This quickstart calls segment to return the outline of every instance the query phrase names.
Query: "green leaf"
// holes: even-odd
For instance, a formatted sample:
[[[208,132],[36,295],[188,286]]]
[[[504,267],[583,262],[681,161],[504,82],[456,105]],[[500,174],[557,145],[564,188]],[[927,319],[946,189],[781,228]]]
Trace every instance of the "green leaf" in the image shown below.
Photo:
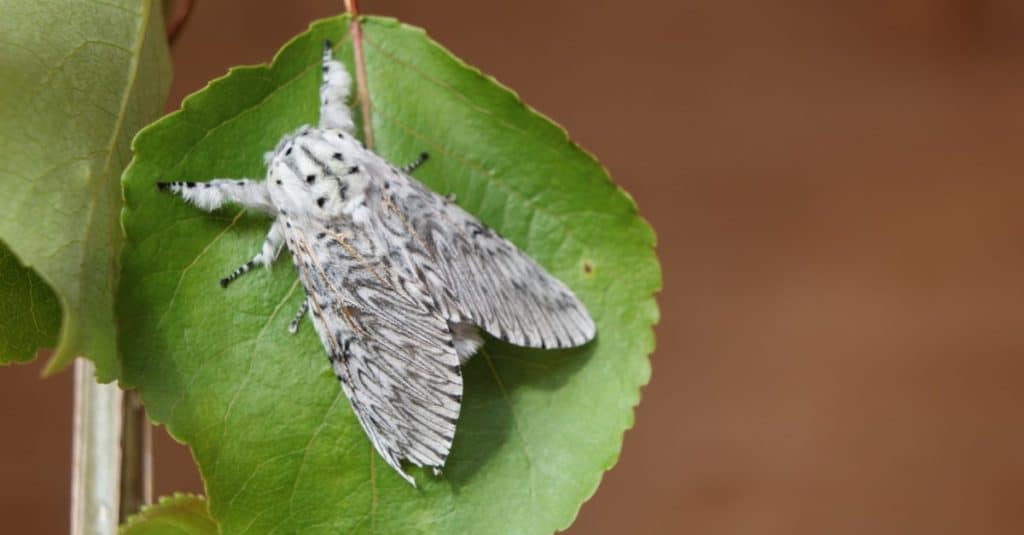
[[[464,403],[451,456],[441,478],[414,469],[419,488],[411,488],[378,457],[354,417],[308,321],[294,337],[285,330],[304,293],[287,258],[220,290],[217,280],[253,255],[262,242],[270,221],[234,208],[208,215],[156,190],[155,181],[263,175],[262,155],[286,133],[317,118],[320,48],[325,37],[336,42],[336,55],[351,66],[352,50],[346,17],[323,20],[285,46],[271,66],[237,68],[186,100],[182,109],[144,130],[135,141],[136,158],[125,176],[127,241],[120,305],[126,384],[138,387],[151,416],[192,447],[205,481],[212,513],[224,532],[380,533],[547,533],[567,526],[618,456],[624,431],[631,426],[640,388],[648,381],[660,270],[653,251],[655,234],[595,160],[566,139],[565,132],[525,106],[516,95],[456,59],[417,29],[387,19],[367,18],[363,26],[377,150],[394,163],[410,161],[423,150],[432,157],[415,175],[440,193],[455,192],[459,203],[520,246],[578,293],[598,323],[598,340],[582,349],[562,351],[525,350],[492,340],[465,368]]]
[[[8,249],[0,242],[0,365],[15,362],[27,362],[32,360],[40,347],[52,347],[56,343],[61,315],[60,307],[53,292],[39,277],[35,272],[22,266]]]
[[[5,155],[0,168],[0,238],[23,266],[1,272],[21,280],[46,281],[43,290],[27,285],[6,287],[4,296],[22,304],[47,291],[47,301],[58,300],[62,309],[60,335],[47,372],[56,372],[80,354],[95,360],[99,380],[108,381],[118,375],[114,303],[122,236],[118,218],[121,206],[120,175],[130,158],[129,143],[136,131],[161,113],[169,82],[169,62],[160,6],[154,1],[116,0],[70,2],[55,0],[0,0],[0,153]],[[18,346],[19,360],[29,345],[54,343],[53,336],[1,342]],[[17,332],[25,319],[3,315],[0,319],[0,333]],[[43,311],[53,314],[53,306]]]
[[[178,493],[172,496],[160,498],[157,504],[144,507],[141,512],[127,519],[119,530],[120,535],[218,535],[217,525],[210,516],[205,499],[199,496]]]

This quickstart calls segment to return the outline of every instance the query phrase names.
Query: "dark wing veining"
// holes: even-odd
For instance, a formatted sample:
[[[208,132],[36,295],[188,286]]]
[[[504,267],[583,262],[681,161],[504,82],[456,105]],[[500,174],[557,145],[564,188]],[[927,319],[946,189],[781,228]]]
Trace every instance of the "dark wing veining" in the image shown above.
[[[454,290],[454,303],[445,303],[444,294],[426,280],[442,309],[455,321],[467,318],[494,336],[520,346],[555,348],[573,347],[584,344],[595,336],[595,326],[587,310],[566,285],[548,273],[530,257],[457,205],[438,195],[410,177],[393,171],[386,174],[389,181],[386,197],[392,210],[400,214],[432,258],[432,268],[439,270],[444,285]]]
[[[443,467],[450,450],[461,405],[462,377],[448,324],[421,282],[401,275],[389,266],[389,249],[375,233],[366,229],[328,222],[309,222],[310,227],[291,232],[292,246],[301,280],[309,296],[313,322],[344,390],[359,421],[377,450],[389,465],[414,485],[413,479],[400,468],[402,460],[421,466]]]

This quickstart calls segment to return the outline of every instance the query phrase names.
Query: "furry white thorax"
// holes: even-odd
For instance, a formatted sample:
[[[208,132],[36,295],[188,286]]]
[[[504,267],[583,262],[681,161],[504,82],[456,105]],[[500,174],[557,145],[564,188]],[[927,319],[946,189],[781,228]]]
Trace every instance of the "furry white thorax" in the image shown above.
[[[368,158],[373,156],[353,137],[339,130],[303,126],[283,139],[274,151],[265,157],[268,170],[266,182],[270,199],[279,213],[298,220],[308,218],[324,220],[341,215],[358,220],[363,202],[370,184],[370,179],[363,170]]]

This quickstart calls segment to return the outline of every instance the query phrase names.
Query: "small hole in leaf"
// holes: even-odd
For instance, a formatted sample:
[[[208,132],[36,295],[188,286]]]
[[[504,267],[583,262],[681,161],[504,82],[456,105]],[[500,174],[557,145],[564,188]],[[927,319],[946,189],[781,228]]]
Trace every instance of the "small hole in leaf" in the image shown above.
[[[583,270],[586,275],[589,275],[593,273],[594,268],[592,264],[589,260],[585,260],[583,263]]]

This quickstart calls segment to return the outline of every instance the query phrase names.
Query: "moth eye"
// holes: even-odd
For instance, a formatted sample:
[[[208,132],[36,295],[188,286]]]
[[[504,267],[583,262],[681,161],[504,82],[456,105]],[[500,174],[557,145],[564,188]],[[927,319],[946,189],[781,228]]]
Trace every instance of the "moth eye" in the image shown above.
[[[281,185],[282,183],[283,182],[279,179],[275,181],[277,185]]]
[[[342,154],[340,153],[335,153],[331,156],[335,159],[341,161],[339,160],[343,160]]]
[[[306,176],[306,181],[311,184],[315,181],[316,177],[316,176],[311,174]]]
[[[319,207],[323,207],[326,201],[326,198],[324,197],[319,197],[316,201],[316,202]]]
[[[292,147],[290,147],[286,150],[285,154],[287,155],[290,155],[292,151]]]

